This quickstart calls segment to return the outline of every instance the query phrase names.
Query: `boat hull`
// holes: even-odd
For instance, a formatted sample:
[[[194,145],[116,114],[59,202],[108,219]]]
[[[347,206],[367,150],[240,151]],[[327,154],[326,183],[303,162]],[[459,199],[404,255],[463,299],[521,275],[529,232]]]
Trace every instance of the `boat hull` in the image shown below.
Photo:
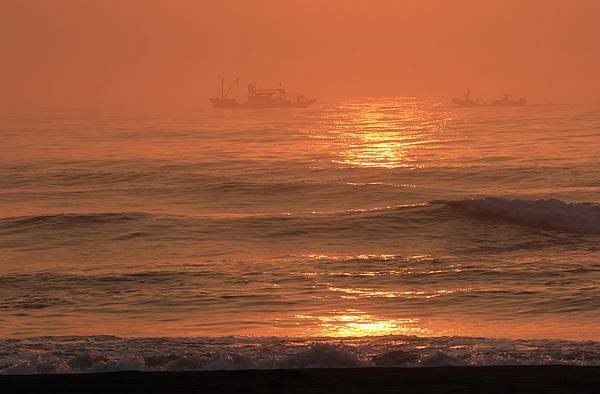
[[[470,100],[455,98],[451,99],[457,106],[466,107],[480,107],[485,106],[485,104]]]
[[[256,103],[250,102],[240,103],[234,100],[214,98],[209,99],[215,108],[224,109],[256,109],[279,108],[306,108],[315,103],[316,99],[305,100],[301,102],[287,101],[264,102]]]
[[[492,101],[489,106],[500,107],[514,107],[523,106],[527,104],[527,100],[523,98],[518,101],[506,100],[500,100]]]
[[[519,107],[524,106],[528,103],[526,99],[522,99],[518,101],[504,100],[497,100],[490,103],[482,103],[469,100],[462,99],[456,98],[451,99],[455,105],[462,107]]]

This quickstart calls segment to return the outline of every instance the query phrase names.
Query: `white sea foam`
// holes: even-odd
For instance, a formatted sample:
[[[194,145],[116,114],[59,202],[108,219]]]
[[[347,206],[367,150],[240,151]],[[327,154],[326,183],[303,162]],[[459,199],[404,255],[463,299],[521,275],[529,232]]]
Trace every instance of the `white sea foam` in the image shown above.
[[[544,365],[551,364],[574,365],[600,365],[600,342],[587,341],[583,342],[559,340],[507,340],[483,338],[451,337],[426,338],[407,336],[395,336],[339,339],[323,338],[259,338],[237,337],[215,338],[146,338],[130,339],[115,337],[46,337],[0,341],[0,374],[78,373],[91,372],[108,372],[124,370],[155,371],[185,371],[286,368],[330,368],[394,366],[426,367],[441,366],[496,365]]]

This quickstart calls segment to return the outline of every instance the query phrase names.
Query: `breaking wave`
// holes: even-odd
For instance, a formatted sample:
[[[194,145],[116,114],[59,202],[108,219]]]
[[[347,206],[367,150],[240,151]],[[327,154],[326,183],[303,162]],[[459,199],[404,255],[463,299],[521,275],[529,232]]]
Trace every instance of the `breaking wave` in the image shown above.
[[[4,237],[0,247],[29,249],[62,248],[65,242],[88,242],[95,245],[104,242],[124,242],[132,240],[171,241],[175,239],[187,241],[216,241],[236,239],[249,242],[260,240],[307,239],[338,239],[342,236],[357,241],[382,242],[420,234],[430,234],[439,230],[441,222],[449,226],[440,236],[470,239],[471,235],[463,223],[468,220],[468,230],[479,226],[485,231],[495,231],[482,223],[474,223],[472,219],[486,219],[547,230],[578,234],[600,234],[600,205],[595,203],[570,203],[554,199],[542,200],[511,199],[499,197],[450,200],[438,200],[427,203],[391,206],[370,209],[327,212],[303,212],[268,214],[254,213],[240,214],[192,215],[173,215],[145,212],[69,213],[63,214],[0,218],[0,235]]]
[[[78,373],[91,372],[108,372],[126,370],[153,371],[182,371],[293,368],[400,367],[467,366],[480,365],[600,365],[600,343],[591,341],[582,342],[559,340],[516,340],[460,337],[447,337],[429,338],[402,336],[339,339],[267,338],[232,337],[168,338],[123,338],[111,336],[93,336],[89,337],[43,337],[13,340],[0,340],[0,346],[3,356],[0,360],[0,374]]]
[[[435,201],[431,203],[442,203],[450,207],[455,208],[474,216],[496,218],[519,224],[550,230],[555,230],[579,233],[600,233],[600,205],[595,203],[569,203],[556,199],[535,200],[511,199],[496,197],[479,198],[447,201]]]

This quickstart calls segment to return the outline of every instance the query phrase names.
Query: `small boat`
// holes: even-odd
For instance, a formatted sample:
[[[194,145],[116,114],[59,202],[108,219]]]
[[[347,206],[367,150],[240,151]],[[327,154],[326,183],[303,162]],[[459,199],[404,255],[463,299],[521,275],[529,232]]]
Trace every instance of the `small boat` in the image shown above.
[[[468,89],[463,99],[459,98],[452,98],[452,101],[457,105],[461,107],[478,107],[485,106],[488,104],[486,103],[481,103],[480,101],[471,99],[470,96],[471,91]]]
[[[495,100],[490,103],[490,106],[501,107],[506,107],[523,106],[527,104],[527,99],[523,97],[518,100],[511,100],[511,95],[507,94],[505,94],[503,98],[498,100]]]
[[[486,103],[482,103],[478,101],[475,101],[468,99],[452,98],[452,101],[457,105],[461,107],[478,107],[485,106],[488,104]]]
[[[252,109],[275,108],[306,108],[316,102],[316,99],[308,99],[304,96],[300,94],[294,94],[288,95],[285,89],[281,88],[271,89],[257,89],[255,84],[253,83],[248,86],[247,102],[238,102],[236,99],[228,97],[231,90],[239,85],[239,79],[236,78],[227,90],[224,89],[225,82],[222,78],[221,85],[221,97],[208,98],[215,108],[228,109]]]
[[[527,98],[521,98],[518,100],[512,100],[510,94],[505,94],[502,99],[494,100],[490,102],[481,102],[478,100],[472,100],[470,97],[470,90],[467,90],[464,98],[452,98],[453,103],[461,107],[512,107],[523,106],[527,104]]]

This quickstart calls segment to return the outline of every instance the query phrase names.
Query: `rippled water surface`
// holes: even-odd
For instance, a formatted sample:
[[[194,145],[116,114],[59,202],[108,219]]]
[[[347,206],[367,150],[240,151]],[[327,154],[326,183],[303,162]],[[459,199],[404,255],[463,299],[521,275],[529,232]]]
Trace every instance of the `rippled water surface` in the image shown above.
[[[228,335],[261,337],[332,338],[397,335],[424,338],[481,336],[491,338],[600,341],[600,146],[600,105],[532,105],[521,108],[453,108],[436,100],[376,99],[324,103],[308,110],[220,111],[207,108],[183,112],[141,111],[124,113],[46,112],[2,115],[0,130],[0,338],[26,338],[44,336],[84,336],[113,335],[128,337],[220,337]]]

